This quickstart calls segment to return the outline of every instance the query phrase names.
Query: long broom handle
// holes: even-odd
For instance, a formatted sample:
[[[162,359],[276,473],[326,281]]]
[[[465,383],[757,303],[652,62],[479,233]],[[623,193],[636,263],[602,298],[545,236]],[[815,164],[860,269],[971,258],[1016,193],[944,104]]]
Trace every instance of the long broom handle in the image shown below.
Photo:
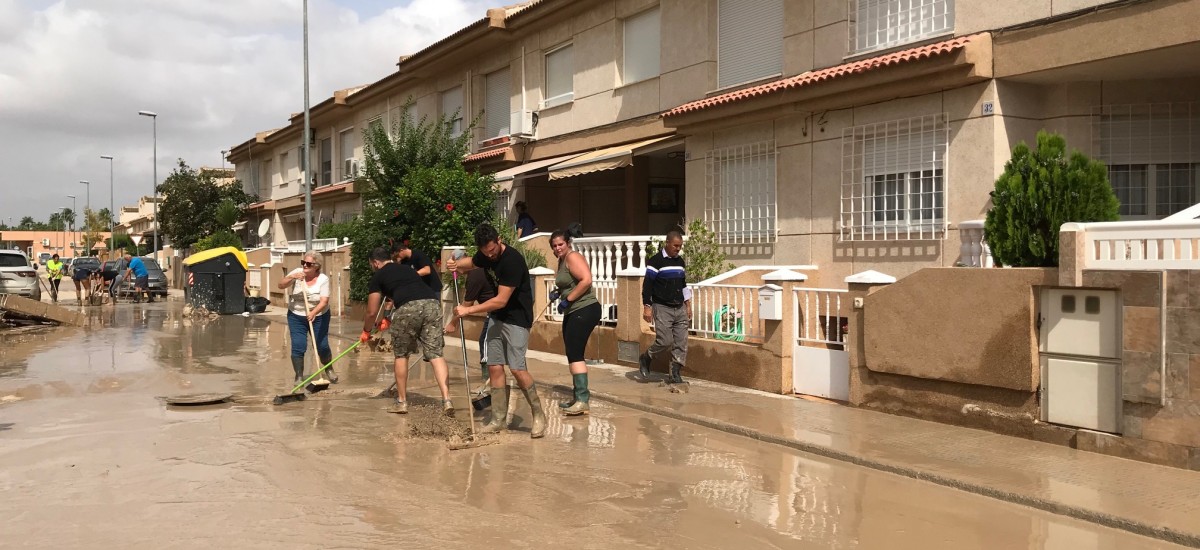
[[[471,406],[469,363],[466,347],[465,332],[463,320],[461,316],[457,316],[461,347],[463,360],[464,378],[464,387],[467,399],[468,413]],[[458,273],[456,269],[452,273],[456,307],[460,304],[460,299],[458,287]],[[472,439],[476,438],[476,430],[473,412],[470,416],[470,423]],[[457,256],[456,260],[463,256]]]
[[[356,341],[352,345],[332,359],[329,363],[323,366],[291,390],[292,394],[308,384],[311,380],[315,379],[318,375],[351,351],[358,347],[361,343],[361,341]]]
[[[311,312],[307,298],[307,283],[302,280],[296,281],[297,285],[303,285],[301,297],[305,307],[306,315],[306,319],[308,324],[310,341],[311,341],[314,352],[314,356],[317,360],[318,367],[320,365],[320,361],[314,329],[311,316]],[[324,369],[317,369],[319,371]]]

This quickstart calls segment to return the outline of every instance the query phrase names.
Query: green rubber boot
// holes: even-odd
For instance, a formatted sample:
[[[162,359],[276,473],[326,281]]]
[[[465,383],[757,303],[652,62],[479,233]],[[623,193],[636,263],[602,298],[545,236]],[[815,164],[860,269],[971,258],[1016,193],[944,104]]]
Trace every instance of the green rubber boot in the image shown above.
[[[491,403],[490,407],[491,415],[488,423],[480,428],[479,433],[488,434],[500,433],[507,428],[506,424],[508,408],[508,389],[505,387],[498,388],[492,387],[490,391]]]
[[[588,373],[573,374],[574,397],[575,397],[571,406],[566,408],[563,413],[568,416],[588,415],[590,411],[590,392],[588,388]]]
[[[573,381],[573,393],[571,399],[565,401],[561,401],[558,406],[563,409],[568,409],[575,405],[578,400],[579,388],[577,380],[577,375],[572,375]]]

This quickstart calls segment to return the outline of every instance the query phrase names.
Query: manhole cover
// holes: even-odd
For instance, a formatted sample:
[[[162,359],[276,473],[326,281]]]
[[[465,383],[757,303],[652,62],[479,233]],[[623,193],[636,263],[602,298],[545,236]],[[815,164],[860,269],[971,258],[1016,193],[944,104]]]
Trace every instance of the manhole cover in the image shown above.
[[[199,405],[207,405],[225,402],[232,398],[232,394],[224,393],[207,393],[203,394],[189,394],[164,397],[164,399],[168,405],[192,406]]]

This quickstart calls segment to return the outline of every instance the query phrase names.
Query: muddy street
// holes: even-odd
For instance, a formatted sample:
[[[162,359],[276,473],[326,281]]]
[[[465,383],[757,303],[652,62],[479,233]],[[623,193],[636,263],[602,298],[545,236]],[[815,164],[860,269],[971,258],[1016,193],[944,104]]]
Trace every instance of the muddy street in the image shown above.
[[[420,415],[386,415],[387,400],[374,397],[391,382],[389,355],[367,351],[349,354],[338,366],[342,382],[302,402],[273,406],[271,396],[290,390],[287,331],[281,316],[223,317],[208,321],[182,318],[180,302],[95,308],[92,327],[0,336],[0,512],[6,520],[0,532],[5,548],[528,548],[532,547],[611,548],[1174,548],[1168,544],[991,499],[822,458],[597,401],[590,416],[569,419],[558,414],[559,392],[544,391],[550,425],[545,440],[528,439],[528,408],[520,401],[511,431],[497,445],[451,452],[443,441],[411,437],[410,428]],[[202,407],[167,407],[160,397],[201,392],[233,393],[233,403]],[[425,363],[411,374],[410,398],[415,405],[433,404],[437,393],[430,368]],[[468,415],[459,362],[452,361],[452,391],[460,420]],[[335,353],[347,348],[351,340],[331,337]],[[457,346],[446,355],[460,358]]]

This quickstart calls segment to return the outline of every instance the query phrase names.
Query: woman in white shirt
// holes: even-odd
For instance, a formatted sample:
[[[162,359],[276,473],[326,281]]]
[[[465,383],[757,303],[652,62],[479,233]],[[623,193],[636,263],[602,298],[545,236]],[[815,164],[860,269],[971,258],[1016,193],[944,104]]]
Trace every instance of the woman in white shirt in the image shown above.
[[[333,356],[328,341],[330,315],[329,307],[330,285],[330,278],[321,272],[322,260],[320,253],[309,251],[302,256],[301,267],[292,271],[279,282],[278,288],[288,291],[288,312],[287,316],[291,342],[291,359],[297,384],[305,378],[304,356],[309,345],[309,323],[311,322],[321,365],[328,364]],[[338,378],[331,367],[325,371],[330,382],[336,383]]]

